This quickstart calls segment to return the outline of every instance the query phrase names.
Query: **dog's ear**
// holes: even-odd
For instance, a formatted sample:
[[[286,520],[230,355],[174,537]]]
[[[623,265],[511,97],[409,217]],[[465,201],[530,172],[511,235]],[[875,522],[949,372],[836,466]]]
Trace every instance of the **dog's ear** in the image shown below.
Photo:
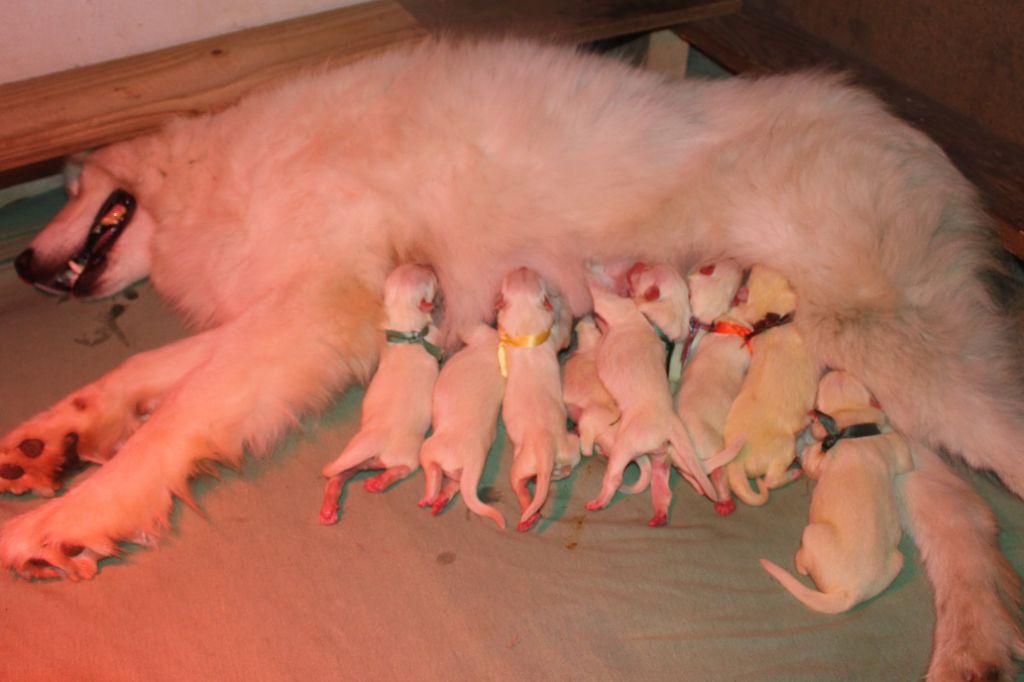
[[[715,264],[709,264],[704,266],[699,269],[699,274],[706,276],[710,276],[714,274],[715,268]]]
[[[553,311],[553,305],[551,301],[549,296],[545,295],[542,302],[543,307],[548,311]]]
[[[494,308],[496,310],[501,310],[505,305],[505,301],[502,293],[499,293],[495,299]]]
[[[433,310],[434,306],[433,302],[426,299],[421,299],[418,305],[419,309],[424,312],[430,312]]]
[[[737,291],[732,302],[733,307],[734,306],[746,303],[749,297],[749,290],[747,286],[741,286]]]
[[[645,301],[650,302],[657,301],[660,297],[660,288],[656,285],[652,285],[645,291],[643,297]]]

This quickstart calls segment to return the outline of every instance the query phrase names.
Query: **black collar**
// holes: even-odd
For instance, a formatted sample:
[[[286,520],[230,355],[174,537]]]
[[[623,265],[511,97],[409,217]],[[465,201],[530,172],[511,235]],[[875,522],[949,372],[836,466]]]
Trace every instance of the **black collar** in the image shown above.
[[[839,430],[834,418],[816,409],[814,411],[815,416],[826,430],[828,434],[822,442],[821,452],[826,452],[836,445],[839,440],[874,436],[882,434],[876,423],[861,423],[848,426],[843,429]]]
[[[385,330],[386,338],[387,342],[393,344],[417,344],[421,346],[441,364],[444,359],[444,354],[441,348],[425,339],[430,329],[429,323],[417,332],[404,332],[392,330]]]
[[[773,328],[788,324],[793,320],[794,314],[792,310],[784,315],[780,315],[777,313],[769,313],[761,320],[754,324],[752,329],[747,338],[748,342],[752,338]]]

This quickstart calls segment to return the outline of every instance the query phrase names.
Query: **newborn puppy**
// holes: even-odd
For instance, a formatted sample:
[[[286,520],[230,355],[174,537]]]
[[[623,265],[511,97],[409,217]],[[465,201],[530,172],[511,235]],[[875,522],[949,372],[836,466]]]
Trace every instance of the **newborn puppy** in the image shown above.
[[[328,479],[320,514],[320,523],[331,524],[337,521],[339,499],[344,483],[362,469],[384,469],[383,473],[364,481],[365,490],[379,493],[418,468],[418,452],[431,422],[431,395],[438,376],[441,351],[438,347],[439,332],[432,322],[431,313],[437,293],[437,279],[431,268],[419,265],[408,264],[397,267],[385,280],[385,304],[384,345],[378,367],[363,398],[360,430],[336,459],[324,468],[323,473]]]
[[[715,457],[727,460],[736,452],[736,457],[725,466],[731,491],[749,505],[761,505],[768,501],[769,489],[791,482],[800,472],[787,470],[796,457],[795,436],[807,426],[808,411],[812,408],[819,374],[817,364],[810,355],[800,335],[790,322],[796,307],[796,295],[782,273],[756,264],[752,269],[747,284],[747,301],[734,310],[736,319],[752,331],[741,330],[735,343],[745,343],[751,354],[750,365],[739,393],[729,410],[724,431],[725,450]],[[758,492],[751,487],[748,477],[762,477]]]
[[[714,332],[716,321],[731,319],[730,303],[737,297],[737,303],[746,298],[746,293],[738,294],[743,271],[735,261],[728,260],[704,266],[690,273],[687,278],[690,294],[691,314],[685,366],[676,402],[677,413],[686,427],[696,454],[709,470],[718,498],[714,509],[721,515],[727,515],[736,509],[721,467],[710,468],[706,462],[724,447],[724,429],[729,409],[739,392],[750,361],[750,355],[744,344],[733,335]]]
[[[571,321],[568,311],[534,271],[522,267],[505,276],[498,302],[499,362],[502,371],[507,377],[502,412],[508,436],[515,448],[509,478],[523,512],[516,529],[528,531],[540,517],[539,511],[546,500],[552,478],[566,477],[580,459],[579,439],[566,430],[566,409],[562,400],[560,370],[557,354],[560,347],[567,342]],[[532,499],[528,487],[529,479],[536,479],[536,488]]]
[[[815,460],[808,473],[819,478],[813,493],[807,525],[795,561],[798,572],[812,578],[819,590],[810,589],[775,563],[762,559],[761,564],[781,585],[811,609],[827,613],[840,613],[880,593],[895,579],[902,567],[903,557],[898,548],[901,533],[894,478],[913,469],[911,452],[905,440],[889,428],[884,414],[874,405],[867,389],[848,373],[832,371],[821,380],[818,399],[819,410],[825,413],[814,432],[823,439],[809,447]]]
[[[620,297],[594,276],[587,278],[595,313],[604,331],[598,350],[597,365],[599,377],[614,398],[622,413],[599,496],[585,505],[592,511],[605,507],[621,484],[624,468],[632,461],[645,454],[651,458],[653,468],[651,493],[655,514],[648,523],[652,526],[665,525],[672,496],[669,480],[671,463],[675,461],[689,481],[714,499],[715,493],[691,447],[684,427],[674,411],[665,365],[668,352],[662,338],[678,339],[684,336],[689,313],[685,281],[669,268],[661,266],[633,267],[627,276],[634,298]],[[645,316],[635,299],[642,301],[651,319]],[[654,325],[663,333],[660,339]]]
[[[425,475],[425,494],[418,504],[422,507],[431,506],[434,515],[438,514],[460,490],[467,507],[476,514],[492,519],[503,530],[506,524],[500,512],[479,499],[477,489],[489,451],[495,440],[497,422],[506,383],[500,372],[497,357],[498,331],[482,323],[465,337],[465,346],[448,360],[441,369],[432,397],[433,431],[423,444],[419,456]]]
[[[595,446],[606,457],[610,452],[621,413],[613,398],[598,376],[597,363],[597,350],[602,336],[592,317],[587,315],[576,324],[577,348],[563,365],[563,397],[570,419],[576,423],[583,455],[592,456]],[[622,488],[623,492],[630,494],[642,492],[650,482],[651,470],[649,457],[643,456],[636,460],[640,470],[640,476],[634,484]]]

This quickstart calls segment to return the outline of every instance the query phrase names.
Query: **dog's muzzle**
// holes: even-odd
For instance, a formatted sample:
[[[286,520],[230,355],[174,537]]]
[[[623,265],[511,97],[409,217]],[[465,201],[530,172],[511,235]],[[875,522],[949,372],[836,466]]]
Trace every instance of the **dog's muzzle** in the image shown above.
[[[27,249],[15,259],[15,268],[18,276],[41,291],[52,294],[87,294],[89,289],[99,276],[108,253],[134,216],[137,204],[134,196],[125,190],[117,189],[110,194],[101,207],[91,225],[83,247],[68,260],[65,267],[54,276],[42,278],[35,270],[33,249]]]

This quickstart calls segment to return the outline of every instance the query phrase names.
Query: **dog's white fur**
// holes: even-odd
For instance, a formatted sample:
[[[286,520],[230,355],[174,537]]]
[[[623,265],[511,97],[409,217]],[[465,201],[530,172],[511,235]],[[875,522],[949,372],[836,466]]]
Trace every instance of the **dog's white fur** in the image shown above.
[[[859,375],[918,453],[917,469],[906,477],[908,516],[940,604],[931,674],[936,679],[1010,671],[1019,636],[1015,623],[1018,580],[995,546],[995,524],[983,501],[933,453],[944,447],[977,468],[993,469],[1016,495],[1024,494],[1024,389],[1019,322],[1008,320],[988,284],[1005,279],[994,234],[974,191],[933,142],[887,113],[875,98],[830,76],[807,74],[749,80],[671,81],[573,50],[509,41],[465,45],[431,42],[296,79],[215,115],[180,120],[160,132],[100,150],[86,160],[79,193],[34,242],[30,276],[43,279],[63,268],[110,189],[123,185],[139,197],[140,213],[113,250],[93,294],[111,294],[148,271],[153,287],[204,333],[137,358],[12,430],[0,443],[1,460],[36,470],[17,448],[26,437],[42,439],[50,458],[71,431],[110,454],[111,432],[130,433],[114,460],[72,491],[6,524],[0,546],[2,563],[29,574],[34,557],[51,563],[50,575],[91,576],[96,561],[60,552],[61,544],[86,544],[89,556],[113,554],[119,541],[155,531],[166,523],[173,495],[187,495],[187,481],[204,457],[237,463],[245,446],[261,452],[304,412],[322,407],[334,393],[369,375],[377,359],[376,335],[384,277],[398,261],[432,263],[447,293],[448,334],[487,319],[502,274],[526,263],[558,287],[577,316],[591,308],[582,275],[585,261],[669,259],[680,268],[731,255],[743,265],[771,263],[788,276],[801,300],[797,326],[818,363]],[[156,407],[141,427],[131,406],[142,392]]]
[[[768,501],[769,489],[789,483],[795,474],[787,469],[796,458],[796,435],[808,425],[807,415],[813,406],[820,371],[796,327],[790,323],[774,327],[750,339],[751,359],[739,393],[729,410],[724,429],[726,449],[738,453],[725,467],[730,490],[748,505],[761,505]],[[797,309],[796,296],[782,274],[758,263],[752,267],[746,286],[749,298],[736,311],[738,320],[750,328],[771,313],[786,315]],[[759,478],[759,491],[752,490],[748,477]]]
[[[419,453],[420,463],[425,475],[425,493],[419,504],[432,507],[435,516],[459,490],[467,507],[475,513],[491,519],[501,528],[505,528],[504,518],[498,510],[480,500],[477,488],[485,467],[487,455],[495,441],[498,415],[501,408],[505,384],[498,365],[498,332],[488,325],[480,324],[465,336],[465,346],[446,361],[435,385],[432,400],[432,433],[424,442]]]
[[[636,301],[641,299],[657,317],[657,323],[670,339],[684,337],[689,313],[685,283],[679,275],[662,266],[649,266],[629,279],[630,290],[634,292],[634,298],[620,297],[596,276],[590,276],[588,283],[594,303],[594,312],[601,322],[603,331],[596,358],[598,375],[620,409],[621,417],[608,457],[608,462],[599,495],[587,503],[587,509],[593,511],[606,507],[622,484],[624,470],[628,464],[646,455],[652,467],[651,496],[654,513],[648,524],[656,527],[667,523],[672,494],[670,483],[671,466],[675,462],[686,477],[713,497],[713,489],[691,448],[684,426],[675,414],[666,369],[667,350]]]
[[[839,430],[855,424],[875,424],[883,431],[880,435],[840,441],[823,453],[820,439],[804,454],[816,462],[810,469],[818,479],[812,496],[809,517],[795,561],[797,571],[812,578],[818,589],[811,589],[776,564],[764,559],[759,562],[781,585],[809,608],[826,613],[841,613],[883,591],[898,575],[903,565],[903,556],[898,547],[901,534],[894,479],[914,468],[907,441],[887,426],[884,413],[870,405],[870,393],[849,373],[832,371],[825,375],[819,384],[818,409],[834,418]],[[825,437],[821,430],[815,435]]]
[[[363,485],[367,491],[380,492],[418,469],[420,448],[431,424],[431,397],[439,372],[439,361],[418,343],[389,343],[381,333],[380,363],[363,399],[360,429],[334,461],[324,467],[323,474],[329,478],[321,515],[321,522],[332,523],[337,520],[337,500],[345,481],[361,469],[384,469],[384,472],[366,480]],[[439,330],[433,325],[431,313],[437,293],[437,278],[430,269],[420,265],[406,264],[398,267],[387,278],[384,289],[385,321],[381,331],[416,333],[427,327],[426,342],[439,343]]]
[[[681,385],[676,396],[676,410],[686,429],[697,457],[704,462],[723,449],[725,423],[731,406],[739,392],[750,361],[750,355],[742,341],[735,336],[711,333],[698,328],[692,342],[683,372]],[[712,324],[730,311],[730,305],[741,284],[743,271],[735,261],[727,259],[713,264],[713,272],[704,274],[699,267],[687,275],[692,317],[706,324]],[[722,468],[709,472],[718,497],[715,507],[719,514],[727,515],[735,509]]]
[[[581,458],[578,437],[567,432],[567,412],[561,396],[561,381],[558,351],[567,338],[572,321],[560,300],[531,269],[519,268],[509,273],[502,282],[501,297],[497,316],[499,332],[513,338],[526,337],[549,331],[550,335],[538,344],[527,347],[506,346],[507,372],[506,388],[502,404],[502,415],[508,436],[514,447],[510,476],[512,486],[523,512],[516,529],[526,532],[540,518],[540,510],[547,498],[551,480],[567,477]],[[535,479],[535,491],[531,498],[527,483]]]

